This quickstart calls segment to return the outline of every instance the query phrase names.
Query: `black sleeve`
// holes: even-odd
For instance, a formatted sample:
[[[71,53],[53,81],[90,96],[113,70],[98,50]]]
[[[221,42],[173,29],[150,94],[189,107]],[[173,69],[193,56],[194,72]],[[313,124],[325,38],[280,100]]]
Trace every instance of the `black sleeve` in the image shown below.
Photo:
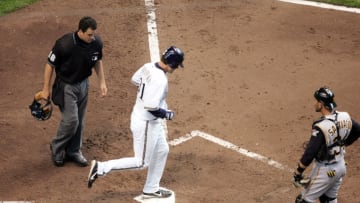
[[[350,133],[348,137],[345,141],[345,146],[348,146],[354,143],[360,136],[360,124],[356,121],[352,119],[352,128]]]
[[[95,35],[95,38],[97,42],[97,48],[99,52],[99,59],[100,61],[103,57],[103,43],[101,37],[97,35]]]
[[[64,35],[61,38],[57,39],[51,51],[48,56],[48,62],[51,66],[59,68],[69,56],[72,52],[74,47],[74,44],[73,33],[68,33]]]
[[[320,149],[323,144],[325,144],[325,138],[321,130],[317,127],[313,127],[312,132],[312,134],[309,142],[301,159],[300,160],[303,165],[308,166],[310,165],[313,160],[316,156]]]
[[[60,66],[61,56],[61,43],[60,45],[59,40],[57,40],[48,56],[48,59],[47,60],[49,64],[53,67],[58,67]]]
[[[166,110],[165,110],[161,108],[160,108],[157,110],[153,111],[149,111],[151,114],[158,118],[165,118],[166,114]]]

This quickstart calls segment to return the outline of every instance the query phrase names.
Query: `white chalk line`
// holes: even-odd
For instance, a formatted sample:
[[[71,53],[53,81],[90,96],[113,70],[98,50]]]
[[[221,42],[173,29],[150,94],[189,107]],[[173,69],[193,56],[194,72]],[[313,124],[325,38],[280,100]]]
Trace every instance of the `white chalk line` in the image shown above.
[[[170,146],[175,146],[183,143],[195,137],[200,137],[214,143],[237,152],[240,154],[265,163],[273,167],[283,170],[287,170],[291,172],[292,171],[289,167],[274,160],[259,154],[252,152],[248,150],[235,145],[229,142],[209,134],[199,131],[193,131],[184,136],[180,137],[168,142]]]
[[[147,15],[147,19],[148,39],[149,43],[150,57],[152,62],[156,62],[160,60],[159,51],[159,45],[157,28],[156,19],[155,9],[154,4],[154,0],[145,0],[146,11]]]
[[[303,5],[309,6],[318,7],[326,9],[330,9],[335,10],[348,12],[357,13],[359,14],[360,13],[360,9],[356,8],[354,8],[342,6],[333,5],[319,2],[316,2],[304,0],[277,0],[280,1],[290,3],[298,4]]]

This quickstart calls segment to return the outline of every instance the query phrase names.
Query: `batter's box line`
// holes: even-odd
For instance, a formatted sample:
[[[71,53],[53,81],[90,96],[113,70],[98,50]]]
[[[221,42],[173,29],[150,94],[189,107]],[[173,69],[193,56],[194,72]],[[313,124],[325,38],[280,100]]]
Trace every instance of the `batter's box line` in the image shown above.
[[[271,166],[282,170],[286,170],[290,172],[292,172],[292,170],[287,166],[276,161],[272,159],[256,153],[250,151],[235,145],[229,142],[209,134],[199,131],[196,130],[189,133],[184,136],[180,137],[168,142],[170,146],[176,146],[185,142],[195,137],[199,137],[219,145],[228,149],[230,149],[243,155],[251,158],[265,163]]]

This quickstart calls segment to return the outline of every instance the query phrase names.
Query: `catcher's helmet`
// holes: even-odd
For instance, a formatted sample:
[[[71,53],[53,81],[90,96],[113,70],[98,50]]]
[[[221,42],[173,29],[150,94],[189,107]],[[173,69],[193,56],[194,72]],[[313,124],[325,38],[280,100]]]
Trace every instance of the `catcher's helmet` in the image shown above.
[[[327,87],[322,87],[315,91],[314,96],[317,100],[318,101],[322,102],[325,106],[326,107],[331,110],[338,106],[337,105],[334,100],[334,94],[331,89],[330,89]]]
[[[179,67],[177,66],[184,67],[182,63],[184,59],[184,53],[178,48],[174,46],[171,46],[164,52],[161,59],[162,61],[163,62],[168,65],[174,69]]]
[[[31,105],[29,105],[30,111],[32,116],[38,120],[42,121],[47,120],[51,117],[52,111],[52,105],[50,99],[48,99],[42,98],[41,93],[41,91],[36,93],[33,101]]]

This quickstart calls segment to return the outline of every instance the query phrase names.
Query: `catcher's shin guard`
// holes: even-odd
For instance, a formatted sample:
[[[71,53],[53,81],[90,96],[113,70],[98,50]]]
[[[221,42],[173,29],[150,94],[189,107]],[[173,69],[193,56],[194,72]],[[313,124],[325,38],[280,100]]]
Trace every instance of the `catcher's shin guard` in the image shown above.
[[[325,194],[323,195],[319,198],[320,202],[321,203],[336,203],[337,202],[337,198],[335,197],[336,198],[331,198],[327,196]]]
[[[302,199],[302,195],[300,194],[296,197],[295,202],[296,203],[310,203]]]

